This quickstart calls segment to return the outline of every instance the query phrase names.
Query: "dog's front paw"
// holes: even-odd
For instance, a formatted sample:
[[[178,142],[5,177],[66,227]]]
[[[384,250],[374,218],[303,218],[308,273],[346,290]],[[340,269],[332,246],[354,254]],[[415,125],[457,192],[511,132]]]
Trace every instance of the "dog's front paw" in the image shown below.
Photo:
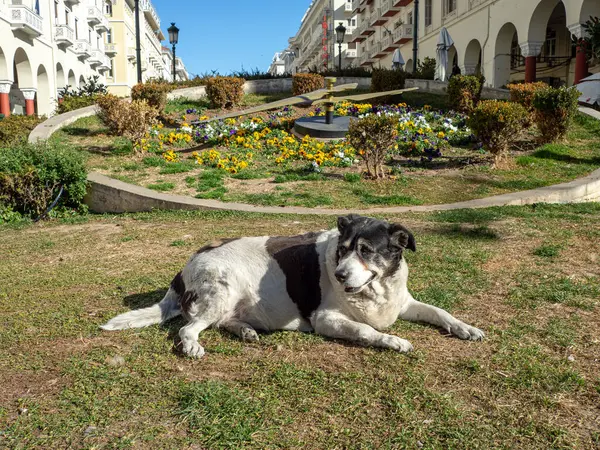
[[[242,340],[245,342],[257,342],[259,341],[259,337],[256,331],[252,328],[247,327],[243,327],[240,332]]]
[[[479,329],[460,321],[455,322],[457,323],[452,324],[448,327],[448,331],[459,338],[465,340],[480,341],[484,339],[485,335],[483,331]]]
[[[182,350],[185,355],[192,358],[201,358],[205,353],[204,349],[197,341],[184,339],[182,342],[183,345]]]
[[[392,349],[404,353],[410,352],[413,350],[413,346],[410,342],[406,340],[393,335],[383,334],[380,340],[380,347]]]

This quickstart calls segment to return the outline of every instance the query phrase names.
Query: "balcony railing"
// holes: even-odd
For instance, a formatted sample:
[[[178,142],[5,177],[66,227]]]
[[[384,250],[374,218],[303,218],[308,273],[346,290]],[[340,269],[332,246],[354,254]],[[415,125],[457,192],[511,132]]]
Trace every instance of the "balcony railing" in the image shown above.
[[[9,15],[8,19],[13,30],[20,30],[32,36],[37,37],[43,33],[43,25],[41,16],[39,14],[39,10],[36,10],[35,3],[29,0],[12,0],[8,9]]]
[[[86,40],[77,40],[74,45],[74,50],[75,52],[79,58],[86,59],[90,57],[91,49],[89,42]]]
[[[74,30],[70,26],[66,25],[55,25],[55,39],[58,45],[69,46],[73,45],[75,41],[74,36]]]
[[[381,14],[386,17],[391,17],[395,15],[399,12],[401,11],[401,7],[397,7],[393,5],[396,3],[396,0],[382,0],[381,10]]]
[[[88,62],[93,66],[98,66],[102,64],[104,62],[105,56],[103,51],[98,49],[92,49],[90,52],[90,56]]]
[[[353,34],[354,36],[356,30],[356,26],[347,25],[345,35],[349,37],[353,37]]]
[[[371,13],[369,23],[371,27],[380,26],[384,24],[388,21],[388,17],[384,17],[382,14],[381,8],[375,8]]]
[[[395,7],[404,7],[409,5],[414,0],[393,0],[394,6]]]
[[[109,29],[109,24],[108,20],[104,15],[100,9],[96,6],[90,5],[87,9],[87,20],[90,25],[95,26],[96,30],[101,32],[105,32]]]
[[[105,53],[108,55],[113,55],[117,53],[117,44],[115,43],[106,43],[105,46]]]
[[[399,44],[395,43],[393,34],[388,33],[382,40],[381,42],[382,46],[382,49],[386,51],[390,51],[398,47]]]
[[[382,53],[382,51],[381,42],[375,42],[368,52],[369,54],[369,59],[376,59],[378,54]]]
[[[413,24],[403,24],[396,28],[393,33],[393,37],[394,43],[398,44],[402,44],[409,41],[413,38]]]
[[[351,1],[346,1],[344,8],[344,12],[349,13],[353,12],[354,8],[353,6],[353,2]]]
[[[141,9],[144,13],[146,17],[155,29],[160,29],[160,19],[155,9],[150,0],[141,0],[140,5]]]
[[[127,59],[130,60],[134,60],[137,58],[136,53],[136,49],[133,47],[128,47],[127,50]]]
[[[344,57],[348,59],[352,59],[357,58],[358,53],[357,49],[347,49],[345,52]]]

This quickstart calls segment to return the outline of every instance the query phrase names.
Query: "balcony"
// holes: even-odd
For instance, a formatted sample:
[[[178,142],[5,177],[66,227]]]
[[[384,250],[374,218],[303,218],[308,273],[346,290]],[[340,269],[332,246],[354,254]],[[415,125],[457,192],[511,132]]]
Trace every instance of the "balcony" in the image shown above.
[[[88,61],[91,66],[99,66],[104,62],[105,58],[104,52],[102,50],[94,49],[90,51],[90,56]]]
[[[382,0],[381,12],[382,16],[387,17],[392,17],[399,13],[401,11],[401,7],[397,7],[393,5],[396,3],[396,0]]]
[[[358,54],[358,50],[356,49],[347,49],[344,54],[344,57],[347,59],[353,59],[357,58]]]
[[[90,45],[88,41],[86,40],[77,40],[75,43],[74,47],[74,51],[77,55],[78,57],[82,59],[86,59],[90,57],[91,51]]]
[[[346,29],[345,36],[349,38],[352,38],[356,31],[356,26],[346,25]]]
[[[64,0],[65,4],[72,7],[73,5],[80,4],[81,0]]]
[[[70,26],[66,25],[55,25],[55,40],[58,46],[67,47],[71,46],[75,43],[74,34],[74,30]]]
[[[37,37],[43,34],[43,28],[42,19],[35,8],[35,3],[29,0],[12,0],[12,3],[8,5],[8,20],[12,30],[19,30],[31,36]]]
[[[368,54],[369,52],[369,59],[374,60],[384,57],[386,53],[387,52],[383,51],[382,44],[381,42],[375,42],[373,46],[369,49]]]
[[[105,46],[105,54],[113,56],[114,55],[118,53],[117,48],[117,44],[115,43],[106,43]]]
[[[153,28],[154,29],[160,29],[160,19],[150,0],[142,0],[140,3],[140,9],[143,11],[146,18]]]
[[[182,61],[179,57],[176,58],[176,62],[175,66],[177,74],[181,73],[185,73],[186,71],[185,67]]]
[[[87,13],[87,20],[90,25],[95,26],[97,31],[104,32],[108,31],[109,27],[108,19],[104,15],[100,9],[95,6],[88,6]]]
[[[393,0],[391,1],[395,4],[392,6],[397,7],[404,7],[409,5],[414,0]]]
[[[136,49],[133,47],[128,47],[127,50],[127,59],[131,61],[135,61],[137,57],[136,56]]]
[[[413,38],[413,24],[403,24],[394,30],[393,35],[393,39],[395,44],[403,44],[409,41]]]
[[[381,8],[375,8],[371,13],[369,23],[371,27],[379,26],[383,25],[388,21],[387,17],[382,16]]]
[[[364,10],[364,6],[361,5],[361,0],[353,0],[352,3],[352,12],[356,14],[357,14],[363,11]]]
[[[393,34],[389,33],[381,40],[382,49],[386,52],[390,52],[399,47],[400,44],[394,42],[394,39]]]
[[[353,2],[349,0],[347,0],[344,6],[344,12],[347,13],[351,13],[354,11]]]

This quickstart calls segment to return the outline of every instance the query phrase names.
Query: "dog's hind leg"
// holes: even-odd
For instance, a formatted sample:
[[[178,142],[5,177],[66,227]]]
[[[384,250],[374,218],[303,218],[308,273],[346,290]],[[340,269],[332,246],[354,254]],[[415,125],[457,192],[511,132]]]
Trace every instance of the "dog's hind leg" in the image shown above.
[[[240,321],[236,319],[230,319],[219,325],[219,327],[224,329],[229,332],[239,337],[242,341],[247,342],[259,342],[259,337],[257,333],[252,326],[247,323]]]

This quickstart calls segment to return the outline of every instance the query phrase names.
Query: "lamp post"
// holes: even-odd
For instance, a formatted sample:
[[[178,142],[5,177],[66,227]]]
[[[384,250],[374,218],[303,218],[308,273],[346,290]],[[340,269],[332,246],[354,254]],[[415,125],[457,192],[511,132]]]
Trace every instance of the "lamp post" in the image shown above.
[[[139,0],[135,0],[134,6],[135,18],[135,27],[136,49],[137,75],[137,79],[138,83],[142,83],[142,73],[141,60],[140,31],[139,8]]]
[[[171,23],[171,26],[167,29],[169,36],[169,41],[172,46],[173,62],[172,72],[173,76],[173,82],[176,82],[176,45],[178,41],[179,28],[175,26],[175,23]]]
[[[335,28],[336,36],[336,42],[338,43],[339,63],[339,71],[341,75],[342,67],[342,44],[344,40],[346,29],[341,21],[338,26]]]

